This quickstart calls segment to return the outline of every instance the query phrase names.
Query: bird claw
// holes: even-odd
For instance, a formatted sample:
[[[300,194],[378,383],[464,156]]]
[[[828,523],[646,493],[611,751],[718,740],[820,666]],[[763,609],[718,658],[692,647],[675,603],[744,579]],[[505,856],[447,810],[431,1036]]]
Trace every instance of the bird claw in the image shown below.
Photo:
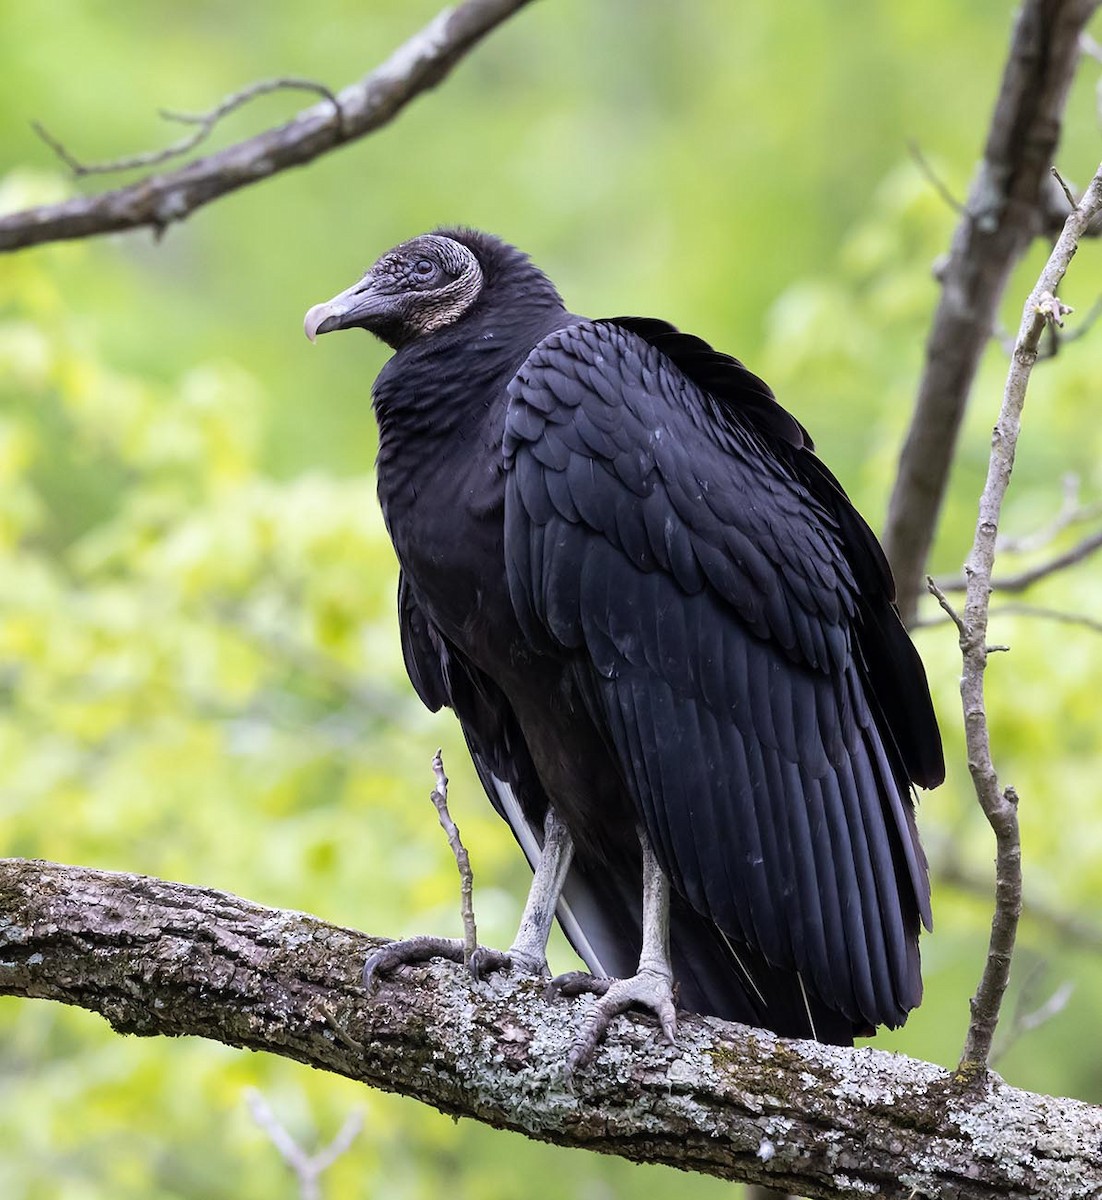
[[[513,966],[513,962],[509,952],[497,950],[489,947],[478,946],[471,955],[468,967],[476,982],[491,974],[501,971],[509,971]]]
[[[466,948],[464,940],[426,935],[421,935],[389,943],[370,954],[364,965],[361,982],[368,995],[372,995],[378,986],[380,977],[403,965],[422,963],[437,958],[458,963],[464,963]],[[543,975],[547,973],[546,962],[537,962],[531,955],[513,950],[503,951],[478,945],[471,956],[467,967],[476,981],[496,972],[513,971],[525,974]]]
[[[665,1040],[672,1045],[676,1034],[676,1010],[674,1005],[672,983],[668,975],[644,969],[631,978],[614,980],[589,978],[594,986],[581,987],[581,981],[566,977],[568,986],[577,986],[579,991],[604,992],[588,1013],[566,1060],[566,1072],[568,1077],[591,1061],[597,1047],[606,1035],[612,1019],[634,1005],[650,1010],[657,1018]],[[560,987],[560,994],[580,994],[568,992]],[[579,971],[572,976],[583,976]]]
[[[463,940],[423,935],[391,942],[370,954],[364,965],[362,976],[362,985],[369,995],[374,993],[381,975],[385,975],[400,965],[421,963],[436,958],[462,963],[464,956],[464,945]]]
[[[596,976],[584,971],[572,971],[558,975],[549,981],[545,990],[545,999],[550,1001],[560,997],[572,998],[585,994],[604,996],[615,981],[610,977]]]

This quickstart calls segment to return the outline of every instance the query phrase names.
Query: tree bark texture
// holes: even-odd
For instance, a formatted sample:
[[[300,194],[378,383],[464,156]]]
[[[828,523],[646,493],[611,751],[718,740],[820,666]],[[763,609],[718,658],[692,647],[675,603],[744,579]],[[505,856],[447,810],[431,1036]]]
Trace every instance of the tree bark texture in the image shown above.
[[[1048,226],[1044,202],[1060,134],[1063,112],[1079,55],[1080,36],[1100,0],[1025,0],[1018,16],[985,149],[943,271],[941,295],[926,346],[925,364],[889,507],[883,541],[896,578],[899,608],[907,625],[913,622],[924,586],[925,571],[971,386],[997,317],[998,307],[1012,270],[1033,239]]]
[[[1013,1089],[991,1074],[964,1085],[941,1067],[869,1048],[848,1050],[789,1040],[708,1018],[682,1015],[675,1047],[664,1044],[654,1023],[642,1017],[619,1018],[593,1064],[568,1079],[562,1069],[587,999],[547,1001],[540,982],[498,975],[477,983],[461,968],[447,964],[401,969],[368,999],[359,983],[364,956],[381,941],[300,913],[272,910],[221,892],[143,877],[25,860],[0,860],[0,994],[51,999],[100,1012],[118,1032],[150,1036],[194,1035],[286,1057],[424,1101],[443,1111],[552,1142],[769,1186],[820,1200],[874,1195],[899,1200],[937,1197],[941,1200],[1086,1200],[1102,1196],[1102,1108]]]

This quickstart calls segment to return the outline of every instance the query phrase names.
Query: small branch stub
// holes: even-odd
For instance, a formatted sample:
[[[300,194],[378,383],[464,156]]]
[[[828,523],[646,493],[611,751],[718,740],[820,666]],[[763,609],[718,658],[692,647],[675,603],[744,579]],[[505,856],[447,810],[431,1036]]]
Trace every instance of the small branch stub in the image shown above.
[[[473,907],[473,876],[468,853],[461,839],[458,828],[451,816],[448,807],[448,781],[442,761],[442,751],[438,748],[432,763],[436,785],[430,797],[437,811],[440,823],[444,830],[456,861],[461,883],[461,913],[464,931],[463,962],[469,967],[478,948],[476,924]]]
[[[1074,311],[1072,307],[1065,304],[1049,291],[1041,291],[1035,310],[1041,317],[1055,325],[1062,328],[1064,323],[1063,318]]]

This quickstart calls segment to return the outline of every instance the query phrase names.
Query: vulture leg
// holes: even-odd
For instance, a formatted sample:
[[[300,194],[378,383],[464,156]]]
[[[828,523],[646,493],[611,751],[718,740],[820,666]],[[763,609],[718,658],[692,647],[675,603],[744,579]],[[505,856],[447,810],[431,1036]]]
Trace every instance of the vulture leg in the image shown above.
[[[665,1037],[672,1045],[676,1029],[676,1012],[673,1000],[673,980],[669,949],[670,909],[670,887],[645,834],[640,832],[643,862],[642,945],[637,973],[630,978],[611,980],[576,975],[564,978],[564,991],[576,993],[582,989],[602,995],[587,1016],[567,1059],[568,1073],[589,1061],[613,1018],[635,1005],[649,1009],[657,1016]]]
[[[573,856],[573,840],[564,825],[548,807],[544,828],[544,841],[541,853],[534,869],[534,876],[516,936],[506,956],[512,966],[534,975],[547,974],[546,950],[558,903]]]
[[[501,951],[481,946],[476,947],[469,965],[475,978],[500,970],[517,970],[524,974],[547,975],[546,949],[559,898],[573,855],[573,842],[566,828],[549,809],[545,820],[543,849],[534,869],[534,877],[516,936],[509,950]],[[400,965],[424,962],[434,958],[463,963],[466,948],[464,940],[423,935],[389,943],[369,956],[363,970],[363,985],[369,994],[373,991],[379,977]]]

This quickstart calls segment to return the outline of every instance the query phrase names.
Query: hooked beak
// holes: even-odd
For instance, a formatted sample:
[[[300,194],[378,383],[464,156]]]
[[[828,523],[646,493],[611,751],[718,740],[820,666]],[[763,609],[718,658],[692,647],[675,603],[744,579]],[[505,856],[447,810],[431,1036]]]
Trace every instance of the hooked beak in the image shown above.
[[[308,339],[313,343],[318,335],[359,325],[370,327],[371,320],[389,314],[388,298],[373,291],[374,278],[369,272],[360,281],[331,299],[311,307],[305,315],[304,330]]]

